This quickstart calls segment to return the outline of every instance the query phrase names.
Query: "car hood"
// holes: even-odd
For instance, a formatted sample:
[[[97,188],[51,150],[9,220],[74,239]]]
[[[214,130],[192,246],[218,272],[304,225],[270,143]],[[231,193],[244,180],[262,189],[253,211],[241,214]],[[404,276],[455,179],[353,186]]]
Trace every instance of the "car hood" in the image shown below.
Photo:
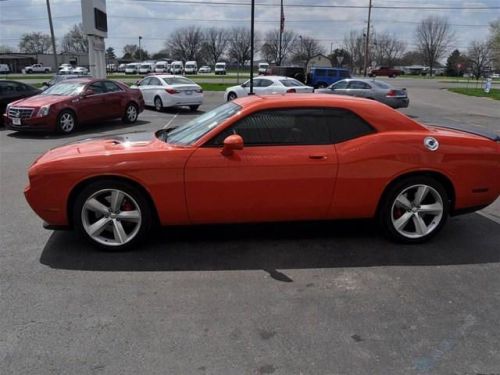
[[[65,101],[66,100],[71,98],[70,96],[50,95],[36,95],[31,97],[18,101],[14,104],[30,107],[38,107],[50,105]]]
[[[57,147],[50,150],[39,158],[35,163],[43,163],[51,161],[77,157],[81,157],[101,155],[111,155],[117,153],[132,153],[138,151],[144,151],[149,148],[153,148],[155,144],[161,144],[165,145],[165,143],[157,139],[154,133],[150,132],[132,132],[134,133],[117,134],[99,137],[88,138]]]

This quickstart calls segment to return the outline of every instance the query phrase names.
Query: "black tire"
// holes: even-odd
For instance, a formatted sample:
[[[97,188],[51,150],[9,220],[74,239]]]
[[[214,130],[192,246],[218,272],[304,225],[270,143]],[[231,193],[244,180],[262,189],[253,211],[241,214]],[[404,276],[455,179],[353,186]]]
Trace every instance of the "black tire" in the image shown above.
[[[385,236],[394,241],[402,243],[421,243],[427,241],[439,232],[445,224],[449,214],[450,204],[448,195],[446,190],[441,183],[432,177],[424,176],[412,176],[404,179],[390,186],[383,195],[378,212],[378,222]],[[442,209],[441,214],[433,217],[434,213],[418,212],[423,207],[430,207],[434,204],[441,204]],[[414,205],[417,197],[416,191],[423,186],[428,187],[428,192],[421,201]],[[402,195],[407,198],[407,203],[411,204],[406,208],[395,202]],[[418,233],[416,222],[424,222],[425,228],[430,232],[422,231],[422,234]],[[406,223],[395,229],[399,219],[401,223]],[[434,199],[436,203],[431,203]]]
[[[158,96],[157,95],[154,99],[154,106],[156,111],[161,112],[163,109],[163,104],[161,98]]]
[[[33,72],[30,70],[26,70],[26,74],[30,74]]]
[[[237,98],[237,94],[233,92],[229,92],[227,97],[227,101],[232,101],[236,99]]]
[[[190,108],[190,110],[194,112],[198,110],[199,106],[200,105],[192,105],[188,107]]]
[[[47,69],[46,68],[44,72],[46,73],[49,73],[49,70]]]
[[[77,118],[74,112],[70,110],[62,110],[59,114],[57,118],[56,127],[57,132],[64,134],[70,134],[76,129],[78,124],[77,122]]]
[[[86,240],[93,245],[105,251],[122,251],[130,249],[140,243],[151,229],[154,221],[153,217],[154,212],[147,198],[141,190],[126,181],[108,179],[94,182],[84,188],[77,196],[72,205],[72,222],[77,232]],[[108,213],[108,217],[102,216],[88,217],[93,215],[88,209],[84,211],[84,205],[88,199],[101,193],[105,195],[109,190],[119,191],[126,194],[122,204],[130,203],[133,207],[138,206],[138,217],[140,217],[140,223],[135,223],[122,219],[121,224],[116,223],[120,221],[119,217],[113,218]],[[90,229],[88,220],[95,220],[93,224],[102,219],[108,220],[104,227],[106,228],[94,237],[90,235],[86,228]],[[125,234],[131,236],[121,245],[116,239],[115,225],[121,225]],[[120,214],[128,210],[118,211]],[[101,199],[101,203],[106,201]],[[132,200],[128,199],[130,196]]]
[[[134,103],[128,103],[126,107],[122,120],[123,122],[128,124],[136,122],[138,117],[138,108],[136,104]]]

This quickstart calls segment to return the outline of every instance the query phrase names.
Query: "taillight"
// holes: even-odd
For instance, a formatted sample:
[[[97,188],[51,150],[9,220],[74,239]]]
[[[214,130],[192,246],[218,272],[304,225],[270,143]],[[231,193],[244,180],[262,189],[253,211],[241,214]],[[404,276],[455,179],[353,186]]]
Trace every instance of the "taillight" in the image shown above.
[[[164,90],[169,94],[178,94],[179,92],[178,90],[169,88]]]
[[[388,97],[395,97],[397,94],[396,90],[391,90],[385,95]]]
[[[285,92],[288,93],[296,93],[296,90],[292,88],[290,89],[289,89]]]

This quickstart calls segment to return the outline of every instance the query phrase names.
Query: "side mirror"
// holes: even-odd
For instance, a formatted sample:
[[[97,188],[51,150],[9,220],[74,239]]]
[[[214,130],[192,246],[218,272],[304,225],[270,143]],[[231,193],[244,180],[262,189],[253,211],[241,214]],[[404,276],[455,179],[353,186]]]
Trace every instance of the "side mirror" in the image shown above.
[[[234,152],[236,150],[241,150],[244,148],[244,144],[243,139],[241,136],[235,134],[229,136],[225,138],[223,144],[223,148],[221,152],[223,156],[231,156]]]
[[[242,88],[246,88],[248,86],[244,83],[242,84],[241,85]]]
[[[83,95],[85,97],[87,97],[95,94],[95,91],[91,89],[87,89],[87,91],[86,89]]]

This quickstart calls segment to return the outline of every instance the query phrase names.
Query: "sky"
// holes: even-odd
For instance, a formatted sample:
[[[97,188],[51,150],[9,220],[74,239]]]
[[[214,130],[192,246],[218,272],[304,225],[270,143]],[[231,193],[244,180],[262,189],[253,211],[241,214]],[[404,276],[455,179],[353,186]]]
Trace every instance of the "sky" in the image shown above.
[[[219,27],[250,26],[250,0],[184,0],[180,2],[172,0],[107,0],[108,28],[108,37],[105,42],[107,47],[114,47],[117,55],[121,57],[123,45],[138,44],[138,37],[142,36],[141,46],[150,52],[155,52],[163,48],[170,33],[178,27],[195,25],[203,27]],[[408,51],[415,48],[415,28],[420,20],[431,15],[446,17],[455,32],[453,47],[465,51],[471,41],[487,39],[489,22],[500,18],[500,0],[372,0],[372,26],[376,33],[387,32],[406,42]],[[366,27],[369,0],[284,0],[285,28],[303,36],[307,35],[316,39],[324,46],[327,52],[341,46],[344,36],[352,30],[359,31]],[[49,33],[46,0],[0,0],[0,44],[17,48],[20,37],[23,33],[35,31]],[[81,22],[81,0],[50,0],[55,32],[58,41],[75,24]],[[262,35],[267,31],[279,27],[280,13],[279,0],[255,0],[256,31]],[[396,9],[395,7],[439,7],[444,9]],[[331,5],[349,6],[353,8],[327,7]],[[481,7],[490,9],[463,9]],[[185,4],[190,1],[198,3]]]

